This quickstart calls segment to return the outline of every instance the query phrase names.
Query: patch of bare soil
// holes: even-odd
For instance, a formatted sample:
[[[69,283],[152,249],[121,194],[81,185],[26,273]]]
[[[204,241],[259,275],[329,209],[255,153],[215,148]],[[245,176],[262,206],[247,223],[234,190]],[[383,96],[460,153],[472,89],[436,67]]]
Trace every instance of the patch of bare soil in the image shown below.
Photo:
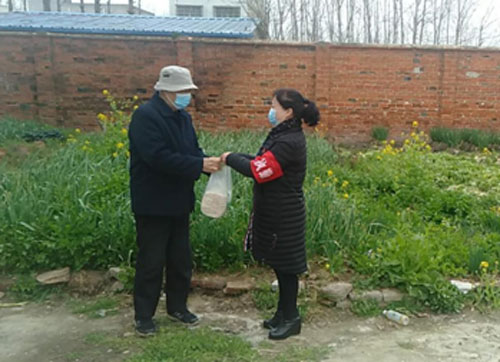
[[[329,351],[326,361],[366,361],[370,360],[387,361],[486,361],[500,362],[500,312],[485,315],[471,313],[449,316],[431,316],[427,318],[412,318],[409,326],[401,327],[381,317],[366,319],[355,317],[348,312],[320,307],[311,311],[304,324],[302,334],[282,342],[262,343],[267,340],[267,331],[261,327],[261,314],[255,309],[250,293],[232,298],[215,293],[208,294],[197,291],[190,296],[190,308],[202,318],[201,326],[208,326],[213,329],[240,336],[265,351],[264,355],[271,361],[273,353],[294,346],[327,346]],[[18,362],[39,361],[123,361],[129,356],[129,351],[113,350],[103,345],[88,343],[88,336],[105,334],[125,338],[133,338],[133,311],[131,297],[123,294],[118,313],[101,319],[92,319],[86,316],[73,314],[66,302],[31,303],[19,308],[0,308],[0,361],[14,361]],[[158,317],[165,316],[164,298],[158,306]]]

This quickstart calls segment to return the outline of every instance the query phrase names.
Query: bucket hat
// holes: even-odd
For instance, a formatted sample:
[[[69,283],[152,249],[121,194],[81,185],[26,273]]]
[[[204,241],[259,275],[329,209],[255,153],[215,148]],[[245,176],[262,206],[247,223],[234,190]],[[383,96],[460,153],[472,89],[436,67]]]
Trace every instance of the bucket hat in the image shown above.
[[[159,76],[159,78],[154,87],[155,91],[160,91],[177,92],[198,89],[198,87],[193,83],[190,71],[186,68],[178,66],[172,65],[171,66],[167,66],[161,69]]]

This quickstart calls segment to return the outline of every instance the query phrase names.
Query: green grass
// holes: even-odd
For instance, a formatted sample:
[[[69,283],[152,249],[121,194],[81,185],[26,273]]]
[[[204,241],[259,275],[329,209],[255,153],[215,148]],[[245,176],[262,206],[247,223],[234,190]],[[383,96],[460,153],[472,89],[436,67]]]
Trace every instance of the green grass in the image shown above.
[[[159,332],[156,336],[145,339],[132,337],[128,338],[115,337],[104,333],[90,333],[85,338],[85,342],[90,345],[105,346],[118,351],[127,350],[131,352],[127,361],[136,362],[146,362],[167,361],[177,362],[198,361],[202,362],[223,361],[240,361],[244,362],[275,361],[291,362],[308,361],[320,361],[329,353],[329,348],[320,345],[307,347],[294,345],[284,348],[271,342],[266,341],[255,347],[240,337],[219,332],[206,327],[190,329],[170,323],[166,326],[160,327]]]
[[[81,360],[85,357],[85,353],[83,352],[71,352],[66,354],[65,359],[68,361],[77,361]]]
[[[159,335],[145,342],[141,347],[142,351],[137,355],[132,357],[130,361],[137,362],[170,361],[196,361],[205,362],[218,361],[254,361],[258,360],[258,353],[253,349],[249,343],[238,337],[225,335],[221,333],[214,332],[207,328],[203,328],[192,330],[181,328],[169,328],[162,328]]]
[[[89,135],[88,138],[102,148],[101,154],[83,151],[84,143],[89,139],[81,140],[81,144],[68,144],[59,148],[48,157],[29,159],[14,170],[0,166],[0,267],[5,266],[19,270],[48,269],[63,265],[70,265],[73,269],[88,268],[104,268],[109,265],[118,265],[127,260],[129,252],[135,245],[133,220],[131,215],[125,158],[115,159],[110,156],[105,157],[107,143],[104,135]]]
[[[0,147],[1,147],[10,142],[17,141],[17,142],[22,141],[25,134],[33,133],[43,131],[47,131],[54,130],[54,128],[45,124],[40,123],[33,121],[21,121],[16,119],[10,118],[6,118],[4,119],[0,119]]]
[[[424,306],[416,300],[406,296],[400,301],[394,302],[388,304],[384,309],[389,310],[394,310],[407,315],[416,314],[420,313],[424,311]]]
[[[266,319],[271,317],[276,310],[278,304],[279,294],[278,290],[275,292],[271,291],[269,284],[265,283],[260,283],[256,288],[251,291],[254,304],[256,308],[260,311],[263,318]],[[297,301],[299,313],[303,319],[307,318],[311,305],[311,296],[308,289],[304,289],[299,292]]]
[[[16,276],[14,284],[9,287],[8,292],[9,295],[19,302],[28,301],[42,302],[50,298],[61,294],[63,290],[62,286],[58,285],[43,285],[37,282],[34,276],[30,274],[21,274]]]
[[[500,134],[498,133],[474,129],[459,129],[441,128],[437,127],[430,130],[431,139],[435,142],[441,142],[446,144],[450,147],[456,147],[462,144],[470,144],[482,149],[482,148],[487,147],[496,146],[500,144]]]
[[[116,314],[119,306],[119,302],[116,298],[105,296],[106,297],[101,297],[95,300],[85,301],[78,299],[72,300],[68,302],[69,305],[72,312],[76,314],[82,314],[86,315],[91,318],[102,318],[111,315]]]
[[[97,345],[108,342],[108,343],[114,339],[107,334],[108,333],[100,332],[93,332],[86,335],[85,334],[84,341],[85,343],[90,344]]]
[[[34,142],[25,142],[22,136],[31,135],[41,135],[47,132],[57,132],[64,137],[64,132],[46,125],[35,122],[26,122],[14,119],[0,119],[0,164],[5,169],[13,168],[17,167],[28,160],[35,160],[39,158],[47,157],[56,149],[60,148],[62,139],[46,138],[42,141]]]
[[[267,318],[273,315],[277,307],[279,294],[278,291],[274,292],[270,290],[269,284],[263,283],[256,288],[252,290],[252,298],[257,309],[263,313],[264,318]]]
[[[414,134],[401,151],[388,145],[383,149],[375,148],[357,152],[335,148],[325,140],[314,135],[308,135],[308,170],[304,186],[308,219],[307,224],[307,247],[310,263],[318,262],[331,264],[330,271],[335,274],[348,270],[362,276],[367,288],[394,286],[411,293],[414,298],[436,311],[458,311],[464,303],[446,281],[447,278],[476,277],[481,262],[486,261],[493,265],[500,257],[500,174],[496,153],[454,155],[427,151],[421,135]],[[106,133],[69,136],[68,142],[58,146],[47,156],[32,156],[14,167],[8,167],[0,161],[0,269],[18,272],[69,266],[73,269],[107,268],[112,265],[133,265],[136,250],[134,224],[130,209],[126,149],[126,133],[120,127],[109,127]],[[205,175],[196,185],[197,201],[191,224],[191,237],[196,270],[213,271],[225,268],[240,270],[253,263],[250,255],[242,251],[242,242],[247,228],[252,199],[252,181],[233,172],[233,198],[226,215],[217,220],[201,215],[199,203],[207,181]],[[213,134],[199,131],[199,139],[207,154],[218,155],[225,151],[255,152],[265,137],[262,133],[242,132]],[[262,309],[268,309],[273,297],[263,293],[254,297]]]
[[[381,314],[382,310],[379,306],[378,301],[371,299],[362,299],[353,301],[351,307],[351,311],[355,314],[362,317],[370,317],[377,316]]]

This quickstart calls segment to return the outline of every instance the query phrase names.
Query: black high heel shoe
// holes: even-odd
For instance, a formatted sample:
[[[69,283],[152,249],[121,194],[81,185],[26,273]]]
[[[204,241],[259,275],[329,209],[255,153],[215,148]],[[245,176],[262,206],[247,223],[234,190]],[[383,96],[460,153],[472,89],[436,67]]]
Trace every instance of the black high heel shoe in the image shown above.
[[[273,329],[277,327],[284,319],[283,311],[279,310],[277,310],[272,318],[268,319],[263,321],[263,327],[266,329]]]
[[[269,339],[276,340],[282,340],[287,338],[291,336],[300,334],[301,330],[301,320],[300,315],[290,320],[283,320],[276,328],[272,329],[269,333]]]

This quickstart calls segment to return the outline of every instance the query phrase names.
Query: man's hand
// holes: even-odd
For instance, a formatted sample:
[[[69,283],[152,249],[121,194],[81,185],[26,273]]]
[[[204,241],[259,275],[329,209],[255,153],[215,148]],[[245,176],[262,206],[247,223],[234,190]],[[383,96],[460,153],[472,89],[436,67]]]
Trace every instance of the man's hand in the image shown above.
[[[203,159],[203,172],[209,173],[213,173],[219,171],[221,167],[221,158],[219,157],[207,157]]]
[[[224,162],[222,163],[227,164],[226,159],[227,161],[227,156],[231,154],[231,152],[226,152],[222,154],[220,158],[221,158],[221,162]]]

